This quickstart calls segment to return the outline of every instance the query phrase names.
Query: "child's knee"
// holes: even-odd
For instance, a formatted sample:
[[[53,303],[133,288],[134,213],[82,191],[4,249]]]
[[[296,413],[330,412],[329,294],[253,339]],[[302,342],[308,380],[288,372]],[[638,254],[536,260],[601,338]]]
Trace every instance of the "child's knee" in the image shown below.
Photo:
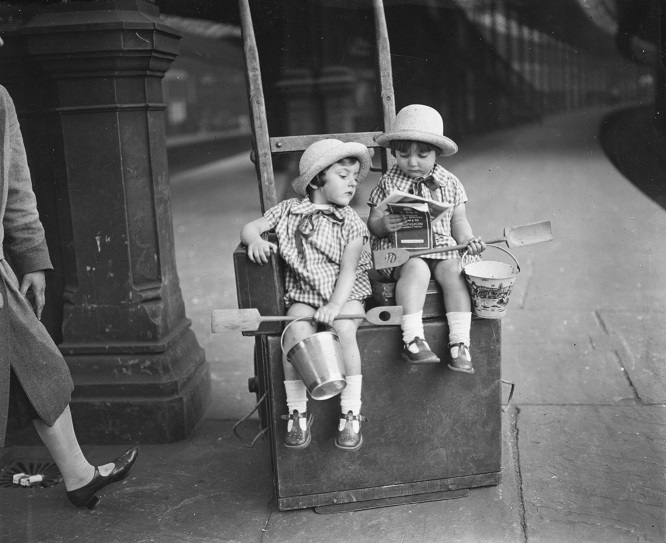
[[[335,321],[335,329],[340,339],[344,343],[356,343],[356,335],[358,327],[357,321],[350,319],[339,319]]]
[[[439,262],[436,267],[434,275],[436,280],[441,283],[444,280],[461,277],[462,271],[461,263],[459,259],[447,259]]]
[[[425,286],[429,283],[431,276],[430,266],[421,258],[416,257],[414,258],[410,258],[400,269],[398,277],[398,281],[407,281],[411,283],[418,284]]]

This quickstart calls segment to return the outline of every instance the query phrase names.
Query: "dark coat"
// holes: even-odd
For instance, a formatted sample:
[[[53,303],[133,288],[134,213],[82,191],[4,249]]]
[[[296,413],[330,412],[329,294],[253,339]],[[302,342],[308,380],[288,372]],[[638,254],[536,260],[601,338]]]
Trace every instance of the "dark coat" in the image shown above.
[[[66,363],[44,327],[36,317],[30,303],[20,293],[17,277],[35,271],[52,268],[45,240],[44,231],[39,219],[20,129],[13,102],[4,87],[0,86],[0,291],[0,447],[4,446],[9,400],[10,369],[13,370],[30,402],[41,419],[48,425],[53,425],[70,401],[73,383]],[[11,269],[5,257],[13,263]]]

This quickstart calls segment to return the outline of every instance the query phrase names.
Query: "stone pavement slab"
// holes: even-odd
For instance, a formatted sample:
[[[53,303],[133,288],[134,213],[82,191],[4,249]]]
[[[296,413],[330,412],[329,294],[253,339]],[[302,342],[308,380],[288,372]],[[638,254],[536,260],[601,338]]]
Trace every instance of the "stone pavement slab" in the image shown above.
[[[666,333],[666,312],[653,311],[639,314],[621,311],[614,312],[604,311],[599,315],[613,340],[613,345],[639,399],[643,404],[666,404]]]
[[[596,312],[587,310],[551,311],[524,310],[514,307],[508,311],[503,323],[503,377],[516,384],[515,403],[519,405],[528,404],[604,404],[633,403],[636,399],[635,390],[614,347],[616,342]]]
[[[576,343],[555,340],[536,344],[526,344],[518,346],[510,344],[503,347],[503,378],[516,384],[514,401],[517,405],[534,404],[553,404],[564,405],[587,404],[615,404],[635,401],[634,392],[614,353],[596,350],[587,339]]]
[[[503,345],[512,345],[521,346],[527,344],[541,344],[551,341],[573,343],[589,342],[591,336],[607,334],[595,312],[590,310],[552,310],[548,311],[524,309],[515,305],[511,302],[518,301],[513,299],[514,291],[510,303],[506,316],[502,320],[502,334]]]
[[[637,405],[616,407],[596,406],[525,406],[520,408],[517,425],[523,495],[525,506],[526,540],[530,542],[557,543],[566,542],[605,543],[628,542],[663,542],[666,537],[666,484],[663,476],[666,471],[666,408],[662,406],[647,407]]]

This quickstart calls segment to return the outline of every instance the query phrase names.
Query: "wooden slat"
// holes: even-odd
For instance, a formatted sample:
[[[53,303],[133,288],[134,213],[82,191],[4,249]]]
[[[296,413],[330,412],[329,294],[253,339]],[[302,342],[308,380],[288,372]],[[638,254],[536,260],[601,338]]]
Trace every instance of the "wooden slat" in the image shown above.
[[[270,138],[270,148],[272,153],[280,153],[302,151],[314,142],[328,138],[332,138],[340,140],[344,142],[356,142],[361,143],[369,147],[379,147],[372,138],[382,132],[358,132],[356,133],[349,133],[327,134],[310,135],[288,136]]]
[[[388,130],[392,126],[396,113],[395,99],[392,74],[390,46],[389,42],[388,33],[383,4],[383,0],[373,0],[373,7],[376,31],[376,40],[378,55],[378,73],[383,115],[384,130]],[[387,169],[395,162],[395,159],[390,153],[382,152],[382,168]]]
[[[254,161],[258,179],[262,212],[277,204],[277,200],[269,138],[266,109],[262,84],[258,50],[252,22],[249,0],[239,0],[239,5],[246,71],[247,88],[254,139]]]

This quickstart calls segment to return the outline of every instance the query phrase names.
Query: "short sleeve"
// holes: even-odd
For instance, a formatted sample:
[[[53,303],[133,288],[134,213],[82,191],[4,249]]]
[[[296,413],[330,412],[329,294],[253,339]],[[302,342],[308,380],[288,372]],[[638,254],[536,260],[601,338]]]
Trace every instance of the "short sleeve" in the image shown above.
[[[284,200],[268,210],[264,213],[264,217],[268,222],[271,229],[275,229],[283,216],[288,212],[291,206],[292,200]]]
[[[383,200],[389,195],[387,189],[386,176],[383,176],[377,184],[372,190],[369,196],[368,203],[369,207],[375,207]]]
[[[367,226],[355,211],[352,211],[344,224],[343,232],[344,238],[347,243],[360,237],[362,238],[363,244],[367,243],[369,239],[369,232]]]
[[[462,184],[456,176],[451,174],[452,180],[454,184],[455,190],[455,200],[454,202],[456,206],[467,202],[468,198],[465,190]]]

